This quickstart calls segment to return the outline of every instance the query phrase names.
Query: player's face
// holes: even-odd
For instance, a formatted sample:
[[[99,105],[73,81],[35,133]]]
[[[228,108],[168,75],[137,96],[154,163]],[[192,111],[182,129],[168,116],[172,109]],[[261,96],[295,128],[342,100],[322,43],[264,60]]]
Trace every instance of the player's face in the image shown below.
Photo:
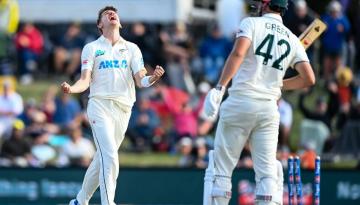
[[[102,15],[101,22],[99,26],[104,29],[111,27],[121,28],[120,20],[118,14],[115,12],[111,10],[106,10],[108,11],[104,11]]]

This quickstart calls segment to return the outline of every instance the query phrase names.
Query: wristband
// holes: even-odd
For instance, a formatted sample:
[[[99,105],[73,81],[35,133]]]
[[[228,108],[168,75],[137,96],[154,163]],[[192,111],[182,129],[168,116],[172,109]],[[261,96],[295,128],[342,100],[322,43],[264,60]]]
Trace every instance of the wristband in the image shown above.
[[[144,87],[150,87],[155,81],[151,83],[150,82],[150,78],[152,77],[148,76],[144,76],[141,80],[141,86]]]

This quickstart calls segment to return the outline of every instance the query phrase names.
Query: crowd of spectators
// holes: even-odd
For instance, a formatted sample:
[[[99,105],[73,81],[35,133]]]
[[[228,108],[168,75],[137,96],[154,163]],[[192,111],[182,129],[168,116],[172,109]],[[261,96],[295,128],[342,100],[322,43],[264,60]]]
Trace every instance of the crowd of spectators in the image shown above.
[[[208,26],[200,25],[190,25],[183,22],[167,25],[136,23],[125,25],[122,34],[124,38],[137,44],[141,49],[146,66],[150,73],[156,64],[162,64],[166,70],[165,79],[152,87],[137,91],[137,101],[134,107],[126,135],[129,142],[126,151],[137,152],[163,152],[180,155],[179,166],[204,168],[207,164],[207,150],[212,149],[216,119],[205,117],[202,108],[203,100],[208,90],[216,84],[227,56],[231,50],[234,38],[222,34],[221,26],[214,24]],[[341,146],[337,146],[339,140],[346,137],[343,131],[347,124],[360,119],[360,98],[358,86],[358,72],[360,68],[360,51],[360,18],[352,12],[360,9],[359,1],[329,1],[326,12],[318,14],[310,9],[304,0],[290,1],[289,10],[284,17],[284,24],[297,35],[303,32],[314,18],[320,18],[327,24],[328,28],[317,43],[307,51],[317,75],[318,83],[315,89],[305,90],[299,94],[298,103],[291,102],[285,97],[279,100],[280,123],[279,136],[279,159],[285,161],[291,152],[297,152],[303,156],[304,167],[311,168],[313,164],[311,160],[320,154],[347,151]],[[0,166],[31,166],[35,167],[52,166],[60,167],[69,166],[88,166],[95,151],[85,111],[87,93],[80,96],[72,96],[58,92],[57,87],[49,87],[40,100],[28,99],[24,101],[14,88],[14,81],[2,80],[2,90],[0,98]],[[0,56],[0,74],[15,74],[20,84],[27,85],[34,83],[37,79],[46,77],[52,79],[64,78],[75,80],[80,72],[80,58],[82,46],[98,37],[95,25],[81,25],[78,21],[55,29],[50,26],[23,22],[15,34],[10,34],[14,49],[13,56]],[[305,118],[300,123],[300,129],[298,146],[293,145],[293,113],[298,108]],[[252,167],[250,151],[251,147],[246,145],[238,165],[240,167]],[[311,107],[308,100],[315,91],[322,94]],[[16,59],[12,64],[12,70],[5,69],[6,59]]]
[[[51,87],[45,92],[41,101],[38,105],[32,98],[23,103],[22,97],[14,91],[12,81],[7,79],[3,81],[3,92],[0,98],[0,104],[1,138],[2,144],[0,153],[1,157],[0,166],[18,166],[22,167],[29,166],[37,167],[50,166],[59,166],[59,167],[71,165],[78,166],[88,166],[95,152],[95,148],[91,140],[85,134],[88,127],[87,121],[78,101],[67,94],[56,94],[57,87]]]

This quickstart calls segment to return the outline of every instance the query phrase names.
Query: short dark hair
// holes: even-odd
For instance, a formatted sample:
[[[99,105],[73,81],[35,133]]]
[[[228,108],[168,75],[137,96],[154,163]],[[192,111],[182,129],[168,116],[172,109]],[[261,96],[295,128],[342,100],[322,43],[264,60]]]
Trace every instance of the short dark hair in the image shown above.
[[[99,25],[100,22],[102,17],[103,13],[108,10],[112,11],[117,12],[117,9],[115,7],[111,6],[105,6],[105,7],[99,10],[98,15],[97,21],[97,25]],[[102,29],[99,28],[100,33],[102,34]]]

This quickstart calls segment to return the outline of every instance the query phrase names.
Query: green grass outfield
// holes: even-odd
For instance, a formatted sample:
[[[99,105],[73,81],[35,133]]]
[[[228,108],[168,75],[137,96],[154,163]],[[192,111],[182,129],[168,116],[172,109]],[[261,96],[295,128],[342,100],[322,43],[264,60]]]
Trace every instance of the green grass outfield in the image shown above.
[[[138,153],[120,152],[119,154],[120,166],[139,167],[155,167],[153,166],[160,167],[176,167],[179,159],[179,155],[171,155],[167,153],[154,153],[152,152]]]

